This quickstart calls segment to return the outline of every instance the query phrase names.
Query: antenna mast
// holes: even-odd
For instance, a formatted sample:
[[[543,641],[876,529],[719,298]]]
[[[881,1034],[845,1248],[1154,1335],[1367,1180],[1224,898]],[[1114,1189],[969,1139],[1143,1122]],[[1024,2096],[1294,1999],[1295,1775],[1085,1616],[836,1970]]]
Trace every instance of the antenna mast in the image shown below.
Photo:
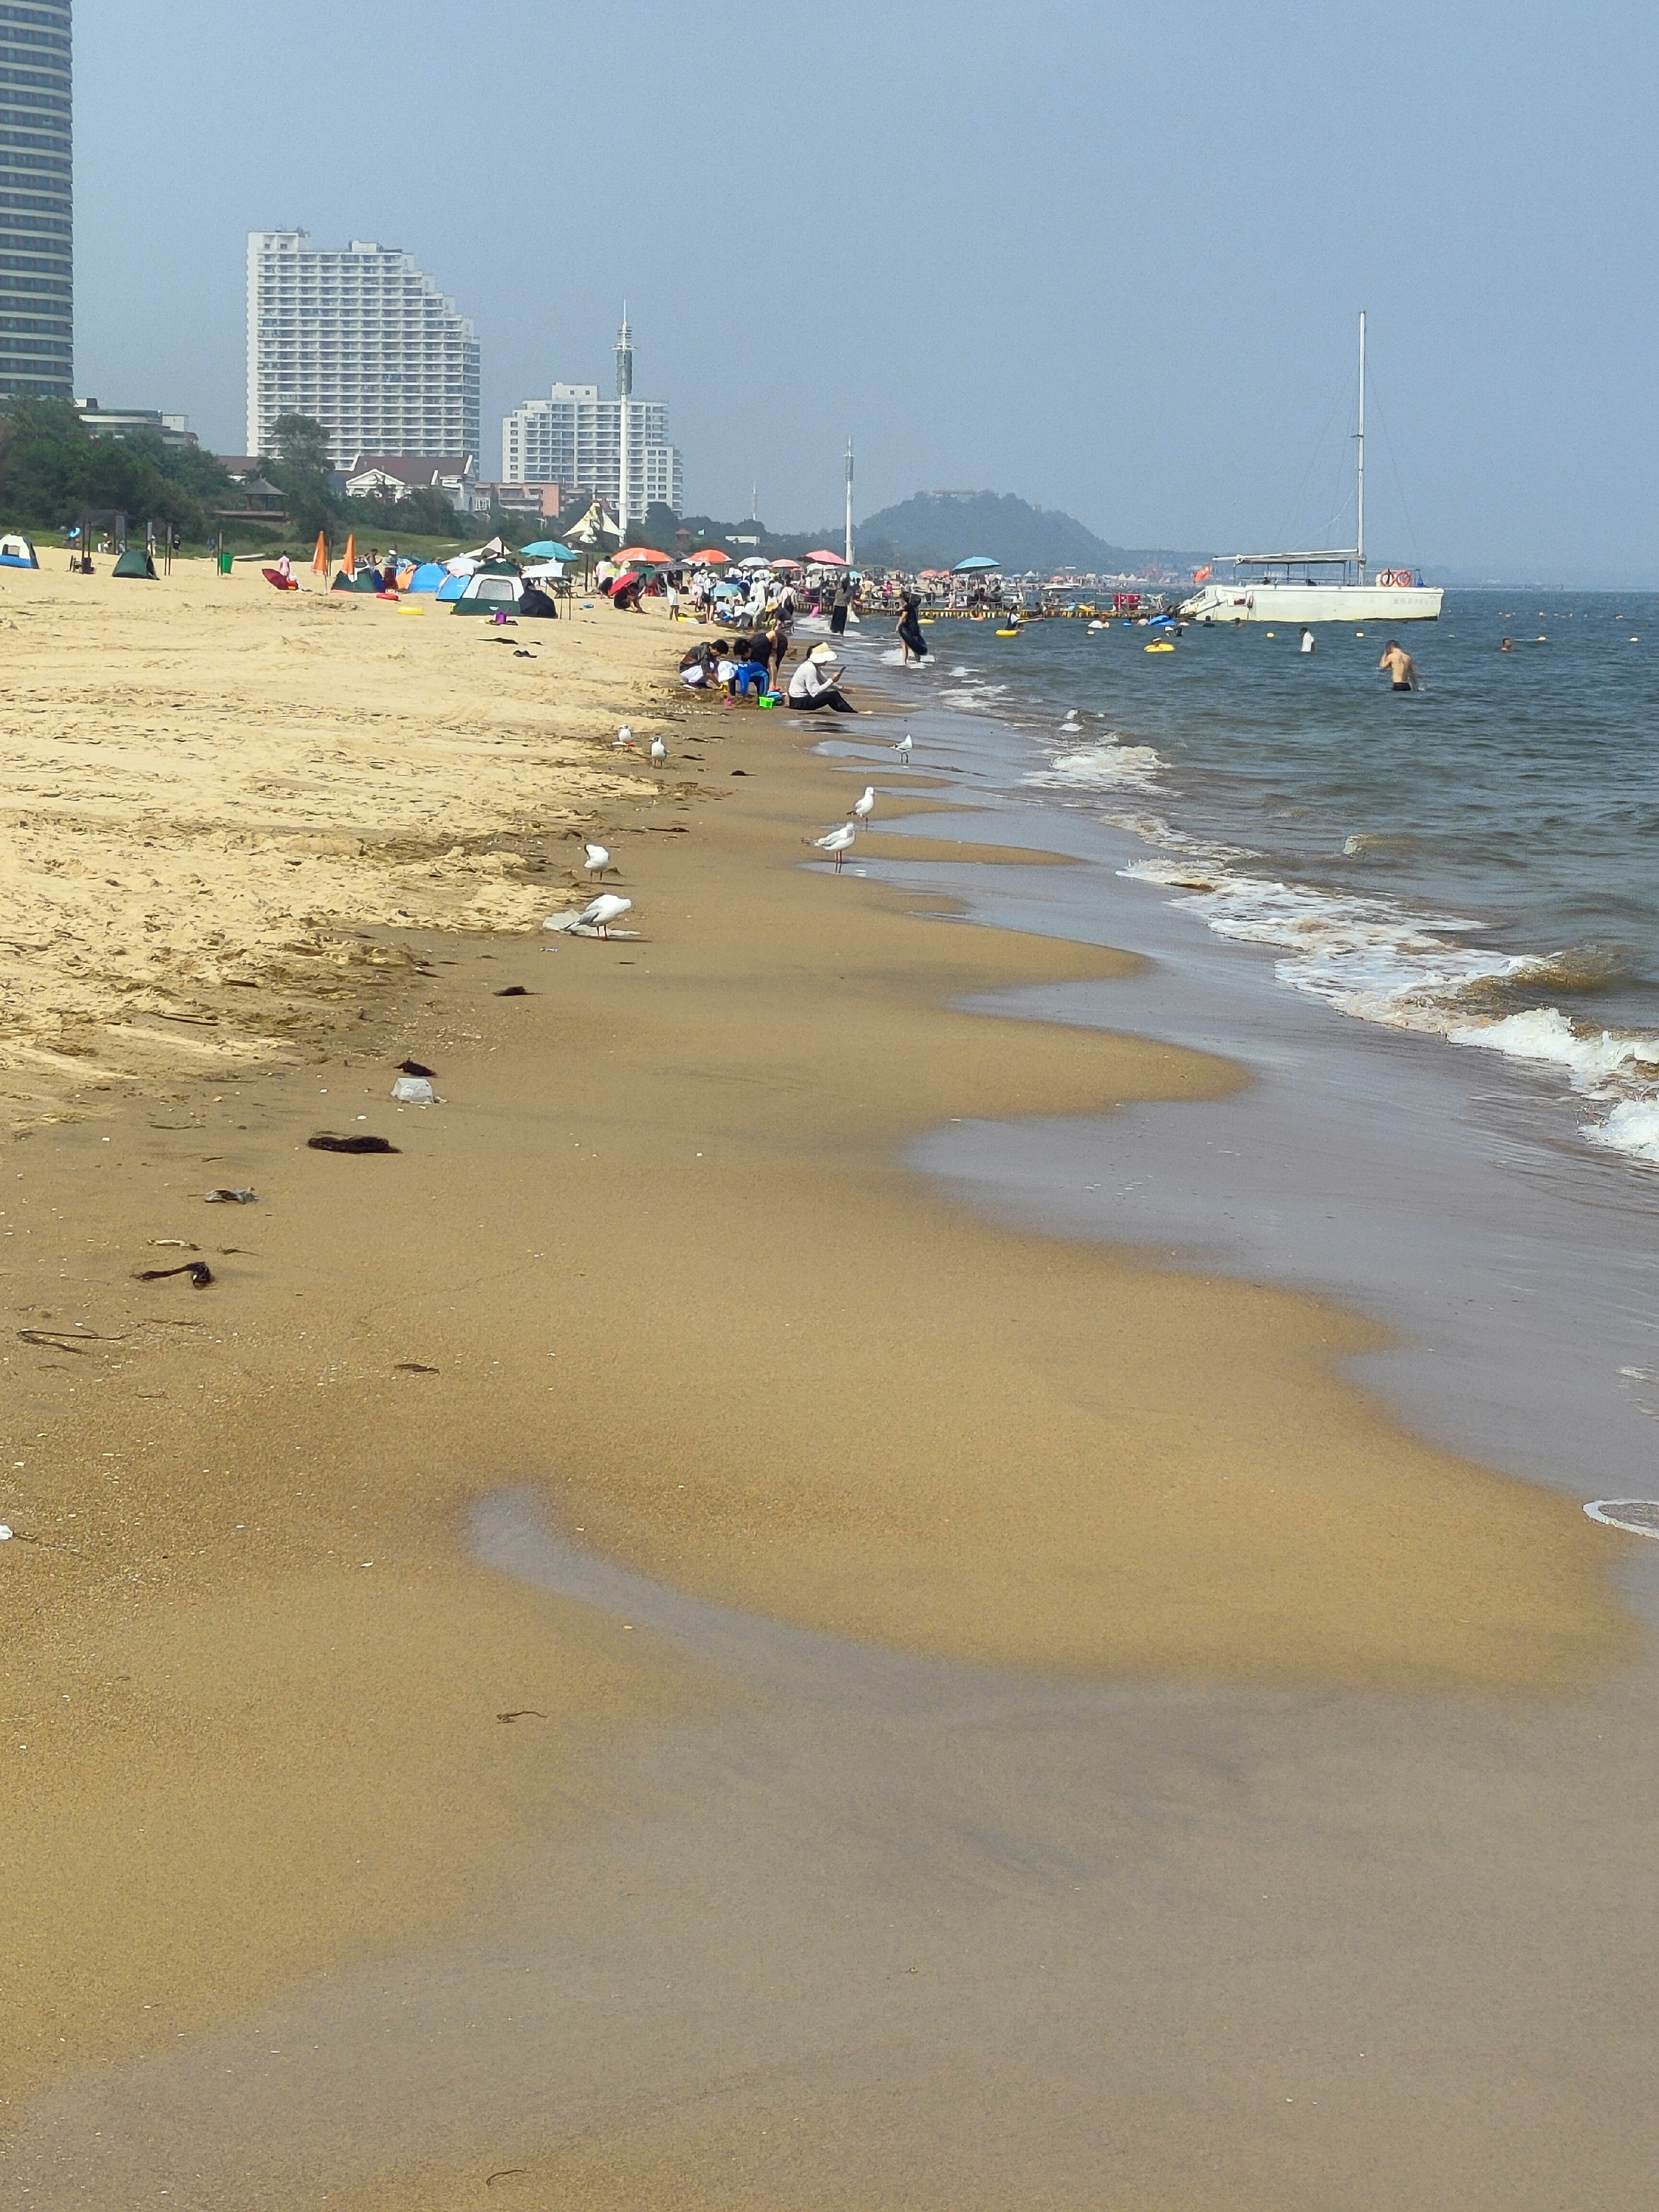
[[[1361,310],[1358,316],[1358,397],[1357,443],[1357,555],[1359,582],[1364,585],[1365,572],[1364,528],[1364,429],[1366,316]]]

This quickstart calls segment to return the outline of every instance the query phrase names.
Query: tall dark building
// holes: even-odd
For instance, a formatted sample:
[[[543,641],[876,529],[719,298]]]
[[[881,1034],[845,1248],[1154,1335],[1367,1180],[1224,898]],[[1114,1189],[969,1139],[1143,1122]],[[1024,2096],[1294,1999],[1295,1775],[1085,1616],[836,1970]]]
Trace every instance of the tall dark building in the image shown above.
[[[0,0],[0,396],[21,389],[65,399],[73,394],[73,243],[71,63],[71,0]]]

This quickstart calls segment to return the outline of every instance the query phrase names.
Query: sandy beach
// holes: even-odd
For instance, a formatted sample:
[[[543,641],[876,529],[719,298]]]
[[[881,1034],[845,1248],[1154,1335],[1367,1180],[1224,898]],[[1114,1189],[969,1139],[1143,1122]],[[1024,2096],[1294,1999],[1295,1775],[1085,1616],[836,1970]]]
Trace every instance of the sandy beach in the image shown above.
[[[969,925],[945,900],[829,871],[809,841],[844,812],[850,785],[806,720],[696,705],[672,686],[675,637],[656,617],[491,627],[184,568],[155,587],[45,573],[5,579],[6,924],[0,948],[0,1081],[11,1127],[3,1234],[9,1327],[3,1482],[8,1909],[3,2119],[42,2205],[79,2082],[161,2062],[328,1982],[500,1931],[550,1869],[659,1803],[648,1746],[749,1725],[775,1693],[707,1648],[477,1559],[471,1516],[501,1492],[525,1490],[556,1537],[710,1608],[924,1669],[958,1667],[1075,1694],[1385,1703],[1407,1763],[1413,1700],[1498,1741],[1519,1712],[1564,1727],[1637,1662],[1642,1642],[1607,1574],[1621,1553],[1566,1499],[1460,1461],[1409,1434],[1340,1370],[1377,1331],[1316,1298],[1168,1267],[1169,1257],[1000,1230],[949,1205],[899,1163],[905,1143],[952,1120],[1106,1115],[1129,1103],[1227,1097],[1244,1079],[1231,1063],[1158,1042],[962,1009],[991,994],[1128,970],[1126,956]],[[829,2086],[787,2171],[768,2161],[732,2079],[719,2100],[532,2155],[496,2186],[479,2144],[353,2174],[265,2159],[202,2202],[372,2206],[1012,2202],[895,2149],[868,2079]],[[1079,2147],[1073,2113],[1032,2203],[1320,2204],[1318,2165],[1263,2164],[1231,2196],[1144,2161],[1115,2195]],[[542,918],[578,903],[579,832],[611,845],[633,933],[605,942],[547,934]],[[927,2141],[951,2136],[985,2081],[928,2064],[922,2026],[884,2060]],[[922,811],[936,775],[872,769],[886,818]],[[397,1108],[389,1086],[406,1055],[435,1069],[439,1106]],[[388,1137],[391,1158],[310,1151],[319,1131]],[[927,857],[1053,864],[969,836]],[[621,721],[670,743],[663,769],[611,744]],[[133,1279],[199,1256],[214,1284]],[[860,842],[869,860],[915,857],[884,830]],[[252,1206],[205,1205],[216,1186],[256,1189]]]

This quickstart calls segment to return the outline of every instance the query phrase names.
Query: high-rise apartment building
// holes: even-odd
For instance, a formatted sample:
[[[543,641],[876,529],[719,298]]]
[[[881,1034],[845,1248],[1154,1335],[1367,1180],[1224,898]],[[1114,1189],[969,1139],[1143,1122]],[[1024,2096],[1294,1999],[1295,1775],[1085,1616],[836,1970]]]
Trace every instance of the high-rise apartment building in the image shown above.
[[[250,233],[248,243],[247,436],[249,453],[268,453],[276,417],[294,412],[317,421],[328,431],[333,463],[344,468],[361,453],[477,457],[480,431],[480,361],[475,327],[402,251],[358,240],[343,251],[316,251],[304,230]]]
[[[7,0],[0,7],[0,396],[20,390],[68,399],[73,388],[73,297],[71,0]]]
[[[633,356],[630,329],[624,319],[617,346],[617,398],[602,400],[598,385],[556,383],[548,398],[527,400],[502,420],[502,481],[514,484],[557,483],[576,486],[607,501],[626,526],[641,521],[650,506],[658,502],[680,513],[684,497],[682,455],[668,441],[666,405],[632,397]]]

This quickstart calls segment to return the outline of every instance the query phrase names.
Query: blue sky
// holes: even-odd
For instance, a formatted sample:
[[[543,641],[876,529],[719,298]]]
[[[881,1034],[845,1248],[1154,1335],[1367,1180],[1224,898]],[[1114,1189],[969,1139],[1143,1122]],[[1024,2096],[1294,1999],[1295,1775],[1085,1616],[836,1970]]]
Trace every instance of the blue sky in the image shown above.
[[[638,390],[668,401],[692,509],[745,514],[751,483],[775,526],[814,526],[839,514],[843,441],[856,436],[862,512],[933,487],[995,489],[1070,510],[1114,541],[1225,549],[1333,527],[1345,479],[1355,310],[1370,313],[1374,403],[1368,498],[1373,556],[1544,580],[1659,581],[1654,226],[1659,9],[1405,1],[1364,12],[1270,1],[1166,9],[963,4],[673,7],[619,0],[587,10],[535,0],[340,6],[337,0],[78,0],[76,17],[78,390],[183,413],[220,450],[243,447],[246,232],[297,223],[325,245],[362,235],[405,247],[477,323],[484,368],[483,473],[497,469],[501,412],[557,378],[605,380],[622,297],[635,328]]]

